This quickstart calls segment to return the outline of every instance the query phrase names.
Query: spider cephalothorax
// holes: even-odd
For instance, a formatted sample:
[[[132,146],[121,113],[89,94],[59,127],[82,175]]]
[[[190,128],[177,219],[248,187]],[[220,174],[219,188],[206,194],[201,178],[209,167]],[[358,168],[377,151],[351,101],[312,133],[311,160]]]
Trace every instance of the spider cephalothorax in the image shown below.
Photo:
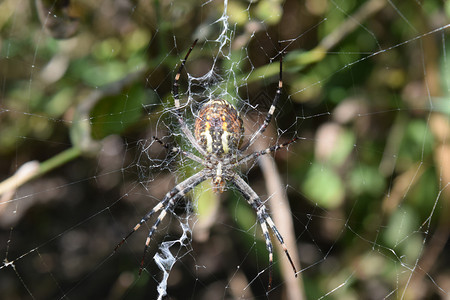
[[[237,154],[239,145],[241,141],[244,132],[243,123],[235,107],[230,104],[226,101],[221,99],[217,99],[206,102],[200,109],[198,115],[195,121],[195,137],[200,147],[206,151],[207,155],[205,158],[209,163],[204,166],[216,175],[212,178],[214,192],[223,192],[225,187],[225,180],[227,180],[228,168],[232,157]]]
[[[269,256],[269,289],[270,291],[272,280],[273,248],[268,229],[269,227],[280,243],[293,269],[295,276],[297,276],[296,270],[282,237],[269,214],[263,202],[253,189],[245,182],[237,171],[238,167],[261,156],[274,152],[294,142],[297,138],[282,144],[278,144],[264,150],[247,154],[245,152],[257,137],[263,133],[270,122],[281,94],[282,86],[282,58],[280,62],[279,83],[271,106],[264,121],[256,132],[252,134],[245,143],[241,145],[244,134],[243,122],[234,106],[222,99],[210,99],[202,106],[195,117],[194,135],[190,130],[183,118],[178,90],[178,81],[187,59],[197,41],[195,41],[182,61],[174,80],[173,89],[175,112],[181,131],[189,142],[202,157],[176,147],[171,147],[154,137],[155,140],[174,153],[180,153],[187,158],[205,167],[197,173],[184,180],[167,193],[163,199],[136,224],[132,231],[117,245],[116,249],[122,245],[128,237],[141,227],[155,213],[159,212],[157,219],[149,232],[145,245],[139,275],[144,267],[145,257],[152,235],[168,212],[172,212],[177,202],[196,186],[207,179],[212,179],[214,192],[223,192],[227,181],[234,186],[243,196],[255,211],[262,230]]]

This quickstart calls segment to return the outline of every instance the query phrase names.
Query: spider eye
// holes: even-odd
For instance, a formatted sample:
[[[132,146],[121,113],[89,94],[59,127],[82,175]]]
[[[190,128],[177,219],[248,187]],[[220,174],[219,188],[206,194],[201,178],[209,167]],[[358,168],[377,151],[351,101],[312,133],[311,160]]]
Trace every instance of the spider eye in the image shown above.
[[[225,189],[225,182],[221,177],[217,177],[213,179],[213,191],[216,193],[223,193]]]

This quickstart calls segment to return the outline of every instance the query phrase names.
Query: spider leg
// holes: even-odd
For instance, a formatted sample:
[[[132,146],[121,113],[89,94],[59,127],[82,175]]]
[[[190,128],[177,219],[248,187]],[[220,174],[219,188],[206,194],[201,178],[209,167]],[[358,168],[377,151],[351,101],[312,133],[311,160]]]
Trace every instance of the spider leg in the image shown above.
[[[197,43],[198,39],[196,39],[191,46],[186,55],[182,61],[177,73],[175,76],[172,91],[174,99],[175,110],[180,127],[183,132],[190,142],[203,156],[207,155],[206,151],[201,147],[198,144],[192,133],[187,126],[182,116],[181,112],[181,108],[179,94],[179,80],[181,73],[190,54],[193,49]]]
[[[287,142],[280,144],[275,145],[265,149],[261,151],[254,152],[246,156],[245,156],[233,164],[233,167],[236,166],[247,163],[247,162],[257,158],[260,156],[272,153],[277,151],[282,148],[286,147],[292,143],[293,143],[299,139],[300,138],[296,137],[291,140]]]
[[[195,155],[189,152],[187,152],[178,147],[171,147],[170,144],[167,144],[163,142],[158,138],[155,136],[153,136],[153,139],[160,144],[169,151],[172,152],[176,153],[180,153],[190,159],[198,163],[203,164],[203,160],[198,157]]]
[[[292,267],[295,277],[297,277],[297,271],[282,237],[275,225],[272,219],[269,215],[265,206],[262,202],[260,198],[246,182],[238,175],[234,175],[230,180],[238,189],[247,201],[252,208],[256,211],[257,215],[258,223],[259,221],[265,240],[267,249],[269,253],[269,278],[268,291],[270,291],[272,283],[273,250],[272,242],[271,241],[267,226],[268,225],[280,243],[284,252]]]
[[[179,89],[178,91],[179,84],[178,82],[181,75],[181,73],[190,54],[193,49],[195,46],[198,40],[199,39],[196,39],[191,46],[183,60],[182,59],[181,64],[175,77],[172,89],[173,94],[175,102],[175,105],[177,109],[177,113],[178,113],[180,106],[179,93]]]
[[[167,193],[161,202],[160,202],[140,220],[140,222],[136,224],[130,233],[128,233],[126,237],[115,247],[114,252],[121,246],[122,246],[129,237],[135,232],[154,214],[161,211],[156,220],[154,224],[151,228],[145,243],[144,251],[142,259],[140,264],[139,275],[141,274],[145,260],[149,244],[152,236],[156,230],[158,226],[167,214],[167,212],[171,210],[177,202],[180,199],[185,196],[187,192],[191,190],[200,183],[205,180],[209,176],[203,171],[193,175],[177,185],[173,189]]]
[[[283,83],[282,78],[282,68],[283,56],[281,52],[280,62],[279,77],[279,79],[278,86],[272,103],[263,123],[258,130],[254,133],[252,135],[246,143],[241,147],[240,151],[245,151],[254,141],[257,138],[265,131],[271,120],[276,108],[277,102],[278,102],[281,95]]]

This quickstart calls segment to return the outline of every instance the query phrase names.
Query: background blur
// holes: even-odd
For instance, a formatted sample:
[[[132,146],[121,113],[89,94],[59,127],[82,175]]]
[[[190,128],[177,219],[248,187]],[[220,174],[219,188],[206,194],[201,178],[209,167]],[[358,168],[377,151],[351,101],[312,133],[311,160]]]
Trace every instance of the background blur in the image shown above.
[[[175,210],[179,217],[168,216],[152,241],[142,276],[138,272],[148,228],[144,226],[115,252],[114,248],[139,220],[179,181],[200,169],[193,162],[169,153],[150,138],[154,135],[189,150],[172,117],[173,99],[170,92],[177,67],[195,38],[200,38],[180,78],[186,120],[191,120],[199,104],[210,96],[224,98],[237,106],[246,124],[247,138],[255,129],[269,108],[277,87],[280,51],[284,52],[283,92],[274,119],[260,143],[249,150],[279,144],[297,136],[300,140],[275,154],[276,169],[263,174],[257,163],[242,167],[243,176],[270,207],[283,206],[267,188],[267,182],[279,178],[290,205],[286,218],[293,221],[294,234],[280,232],[294,243],[287,244],[300,272],[295,285],[309,299],[450,299],[450,207],[450,102],[449,1],[273,0],[245,1],[83,0],[5,0],[0,3],[0,205],[0,294],[2,299],[117,299],[156,298],[163,273],[152,259],[162,243],[181,238],[181,225],[190,225],[184,245],[171,248],[175,259],[167,283],[168,299],[286,299],[294,289],[287,283],[293,276],[292,269],[279,269],[286,257],[276,254],[273,290],[266,296],[268,256],[255,214],[239,193],[231,189],[217,197],[206,183]]]

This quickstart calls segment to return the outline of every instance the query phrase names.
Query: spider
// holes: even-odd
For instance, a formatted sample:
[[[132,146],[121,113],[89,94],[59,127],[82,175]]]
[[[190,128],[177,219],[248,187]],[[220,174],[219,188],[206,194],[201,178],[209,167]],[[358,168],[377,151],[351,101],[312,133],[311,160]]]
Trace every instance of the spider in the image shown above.
[[[263,123],[256,132],[252,134],[248,141],[240,147],[242,143],[244,132],[243,122],[234,106],[222,99],[210,99],[201,106],[195,119],[194,134],[189,129],[182,116],[178,87],[181,74],[187,60],[198,40],[195,40],[182,61],[175,77],[172,89],[177,120],[183,133],[191,144],[203,157],[203,159],[192,153],[184,151],[177,147],[172,147],[155,137],[152,138],[159,143],[169,151],[176,153],[180,153],[189,159],[203,165],[203,169],[180,183],[167,193],[162,200],[155,206],[137,223],[129,234],[115,247],[115,251],[154,214],[159,212],[157,219],[149,231],[146,241],[139,271],[139,276],[144,268],[144,263],[151,239],[158,226],[169,212],[173,213],[173,209],[179,200],[200,183],[208,179],[212,179],[213,191],[223,193],[226,182],[232,183],[255,211],[265,239],[266,247],[269,253],[269,277],[268,290],[271,290],[272,280],[273,248],[269,233],[268,226],[280,243],[292,267],[295,277],[297,277],[297,271],[282,237],[269,214],[266,207],[254,190],[242,179],[235,169],[239,166],[257,158],[262,155],[269,154],[287,146],[297,140],[297,137],[283,144],[278,144],[264,150],[247,154],[243,154],[253,142],[257,138],[264,132],[271,120],[282,91],[282,54],[280,59],[279,82],[273,101]]]

